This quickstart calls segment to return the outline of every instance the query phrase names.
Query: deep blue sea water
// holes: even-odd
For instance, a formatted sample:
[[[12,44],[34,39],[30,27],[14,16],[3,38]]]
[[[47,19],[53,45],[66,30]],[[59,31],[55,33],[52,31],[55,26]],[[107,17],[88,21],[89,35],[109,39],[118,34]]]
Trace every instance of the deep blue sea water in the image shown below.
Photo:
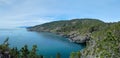
[[[32,45],[36,44],[38,46],[37,51],[38,54],[46,56],[43,58],[50,58],[52,56],[54,58],[55,58],[57,52],[58,54],[58,51],[61,55],[61,58],[69,58],[70,53],[73,52],[79,51],[85,47],[85,46],[81,44],[77,44],[69,42],[67,39],[68,38],[65,38],[59,35],[53,34],[55,33],[43,32],[39,32],[41,33],[28,31],[24,28],[17,28],[13,29],[0,29],[0,43],[1,45],[8,36],[9,38],[10,47],[16,47],[20,48],[24,46],[25,44],[29,46],[29,49],[33,48],[32,47]]]

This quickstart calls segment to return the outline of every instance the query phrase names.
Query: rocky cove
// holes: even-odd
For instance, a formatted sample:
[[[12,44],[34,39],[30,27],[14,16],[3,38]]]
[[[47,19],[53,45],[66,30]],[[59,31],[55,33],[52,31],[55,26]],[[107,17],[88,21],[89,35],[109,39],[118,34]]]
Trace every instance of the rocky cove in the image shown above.
[[[48,32],[57,34],[62,36],[66,38],[68,38],[69,41],[72,42],[80,44],[81,43],[86,43],[86,41],[89,41],[91,37],[90,38],[91,33],[88,33],[84,35],[81,35],[74,31],[67,34],[60,32],[53,32],[49,30],[35,30],[31,28],[27,28],[28,31],[32,31],[41,32]]]
[[[50,22],[43,24],[30,27],[29,27],[26,29],[30,31],[43,32],[49,32],[61,35],[62,36],[68,38],[68,40],[72,41],[70,42],[80,43],[84,43],[89,40],[90,40],[91,33],[98,30],[96,29],[98,28],[94,27],[94,23],[92,22],[96,22],[99,26],[99,24],[104,24],[104,22],[94,19],[88,20],[90,19],[74,19],[72,20],[68,20],[60,21],[56,21]]]
[[[108,23],[106,23],[102,21],[95,19],[72,19],[74,20],[70,20],[58,21],[50,22],[43,24],[34,26],[27,28],[29,31],[41,32],[39,33],[44,32],[48,32],[61,35],[62,36],[67,38],[70,42],[81,43],[85,43],[86,45],[85,49],[83,51],[79,51],[81,52],[81,58],[105,58],[103,57],[112,58],[119,58],[120,56],[118,50],[119,52],[120,39],[119,41],[120,35],[119,37],[120,32],[119,32],[120,30],[119,25],[120,27],[120,22]]]

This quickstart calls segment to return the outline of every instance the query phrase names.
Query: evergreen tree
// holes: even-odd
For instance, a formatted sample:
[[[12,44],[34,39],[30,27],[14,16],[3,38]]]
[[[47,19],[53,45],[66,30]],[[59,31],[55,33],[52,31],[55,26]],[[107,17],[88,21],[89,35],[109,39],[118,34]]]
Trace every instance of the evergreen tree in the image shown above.
[[[9,37],[7,38],[6,39],[3,44],[2,47],[3,45],[3,51],[8,50],[9,50],[9,42],[8,44]]]
[[[13,58],[20,58],[18,49],[16,48],[18,47],[11,49],[10,54],[12,57]]]
[[[21,58],[28,58],[29,52],[27,45],[23,46],[25,47],[22,47],[20,51],[21,51]]]
[[[33,45],[32,50],[30,52],[30,56],[28,57],[33,58],[37,58],[37,54],[36,53],[37,49],[37,45]]]
[[[114,36],[114,33],[113,35],[111,31],[109,31],[108,33],[107,31],[107,35],[106,38],[105,38],[98,42],[98,46],[97,49],[98,51],[98,49],[102,51],[99,51],[99,53],[102,53],[98,56],[102,58],[103,57],[105,57],[112,58],[110,57],[115,58],[119,58],[120,56],[118,51],[119,49],[118,50],[119,43],[119,39]],[[97,52],[97,53],[98,53],[98,52]]]
[[[39,58],[43,58],[43,55],[40,55]]]
[[[70,58],[74,58],[75,56],[75,52],[73,52],[70,54]]]
[[[80,58],[81,58],[81,53],[79,52],[77,52],[77,57]]]
[[[57,53],[56,58],[61,58],[61,57],[60,53]]]

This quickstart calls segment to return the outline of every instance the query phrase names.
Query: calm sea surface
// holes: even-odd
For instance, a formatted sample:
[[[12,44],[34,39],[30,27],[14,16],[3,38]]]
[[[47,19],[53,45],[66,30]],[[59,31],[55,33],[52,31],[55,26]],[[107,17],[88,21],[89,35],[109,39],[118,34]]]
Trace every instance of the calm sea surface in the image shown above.
[[[50,58],[52,56],[54,58],[55,58],[57,52],[58,54],[58,51],[61,55],[61,58],[69,58],[70,53],[73,52],[79,51],[85,47],[85,46],[81,44],[82,45],[78,44],[80,45],[73,43],[70,42],[67,40],[68,39],[61,36],[51,33],[45,32],[39,32],[41,33],[28,31],[26,29],[22,28],[16,28],[18,29],[14,28],[16,29],[0,29],[0,44],[2,44],[4,40],[8,37],[9,37],[10,48],[11,47],[18,47],[19,49],[25,45],[25,44],[29,46],[29,49],[33,48],[32,47],[32,45],[36,44],[38,46],[37,51],[38,54],[46,56],[44,57],[46,58]]]

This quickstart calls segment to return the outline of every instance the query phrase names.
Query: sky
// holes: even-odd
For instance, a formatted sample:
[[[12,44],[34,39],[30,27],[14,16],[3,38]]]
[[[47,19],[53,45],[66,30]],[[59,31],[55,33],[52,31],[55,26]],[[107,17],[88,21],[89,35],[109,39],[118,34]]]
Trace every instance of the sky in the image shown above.
[[[94,18],[99,19],[105,22],[115,22],[120,21],[120,0],[0,0],[0,28],[6,28],[10,27],[8,28],[23,26],[33,26],[38,24],[42,24],[48,22],[62,20],[68,20],[76,18]]]

